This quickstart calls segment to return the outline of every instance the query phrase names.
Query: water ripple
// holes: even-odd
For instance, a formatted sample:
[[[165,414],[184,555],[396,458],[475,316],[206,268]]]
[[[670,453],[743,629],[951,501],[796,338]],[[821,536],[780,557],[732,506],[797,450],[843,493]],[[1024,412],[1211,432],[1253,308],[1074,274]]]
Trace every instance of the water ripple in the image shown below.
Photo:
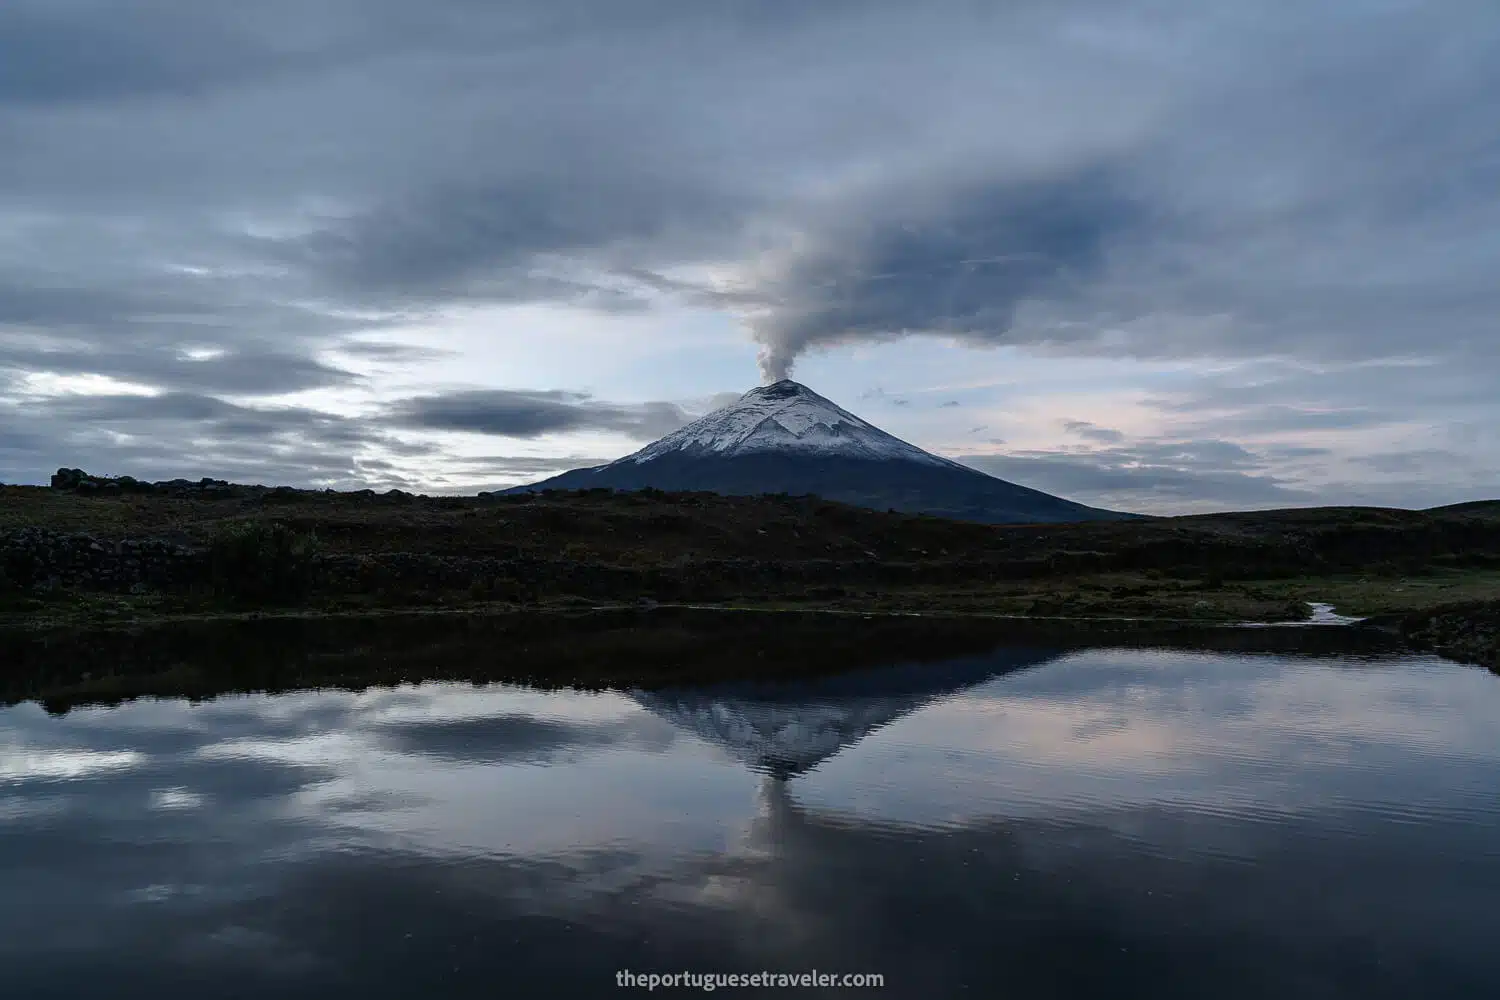
[[[1065,654],[1023,649],[929,668],[907,665],[819,682],[595,693],[447,685],[241,697],[208,704],[141,702],[54,718],[25,707],[0,711],[0,943],[14,995],[164,993],[189,980],[202,992],[371,997],[417,995],[438,981],[455,994],[595,995],[611,992],[616,968],[724,968],[726,954],[750,967],[882,970],[910,997],[962,980],[982,995],[1046,995],[1059,967],[1085,968],[1112,989],[1159,996],[1307,994],[1376,996],[1500,991],[1500,962],[1486,937],[1500,893],[1500,685],[1492,676],[1429,657],[1350,659],[1101,649]]]

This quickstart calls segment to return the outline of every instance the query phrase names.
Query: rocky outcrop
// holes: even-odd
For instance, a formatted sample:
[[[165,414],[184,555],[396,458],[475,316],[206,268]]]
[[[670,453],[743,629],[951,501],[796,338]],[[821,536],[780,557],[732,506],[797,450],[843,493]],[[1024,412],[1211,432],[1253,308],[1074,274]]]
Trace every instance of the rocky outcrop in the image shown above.
[[[75,468],[60,468],[51,477],[49,486],[53,489],[83,494],[104,495],[136,494],[208,499],[219,497],[256,498],[272,501],[293,499],[313,494],[334,492],[330,490],[301,489],[287,486],[270,487],[257,484],[239,484],[217,479],[203,478],[195,481],[181,478],[162,481],[146,481],[127,476],[112,477],[96,476]],[[417,495],[394,489],[379,493],[369,489],[340,494],[344,496],[402,502],[417,500]]]
[[[1500,674],[1500,602],[1477,602],[1442,606],[1407,616],[1397,628],[1407,641],[1419,648],[1429,649],[1447,658],[1484,666]]]

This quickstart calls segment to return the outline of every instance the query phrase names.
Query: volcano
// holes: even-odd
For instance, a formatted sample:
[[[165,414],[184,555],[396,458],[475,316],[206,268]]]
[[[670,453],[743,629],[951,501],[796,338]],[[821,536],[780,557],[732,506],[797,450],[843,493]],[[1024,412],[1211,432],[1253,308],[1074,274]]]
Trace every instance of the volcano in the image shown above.
[[[730,495],[808,494],[863,507],[992,523],[1031,523],[1121,519],[1134,516],[1086,506],[993,477],[928,452],[879,429],[799,383],[786,379],[749,390],[737,401],[691,423],[632,454],[605,465],[573,470],[540,482],[503,491],[507,493],[604,488],[625,491],[653,488],[665,491],[704,491]]]

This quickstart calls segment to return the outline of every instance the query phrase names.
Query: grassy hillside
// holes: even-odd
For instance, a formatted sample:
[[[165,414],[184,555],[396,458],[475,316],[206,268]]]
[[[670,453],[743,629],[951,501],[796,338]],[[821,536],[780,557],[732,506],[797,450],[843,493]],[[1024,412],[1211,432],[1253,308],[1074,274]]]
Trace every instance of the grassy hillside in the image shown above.
[[[185,484],[150,491],[0,487],[0,589],[12,619],[76,615],[143,615],[286,605],[322,609],[443,605],[528,606],[635,601],[1080,616],[1147,616],[1215,620],[1294,616],[1304,600],[1327,600],[1348,613],[1373,614],[1500,597],[1500,502],[1427,510],[1324,508],[1053,525],[986,525],[867,510],[812,498],[593,492],[465,498]],[[150,556],[119,548],[120,543],[152,547]]]
[[[300,532],[314,532],[328,553],[410,552],[437,555],[547,556],[630,564],[671,564],[684,559],[866,559],[928,565],[973,561],[1046,564],[1047,568],[1214,569],[1227,578],[1254,574],[1293,575],[1309,569],[1420,570],[1433,566],[1500,568],[1500,500],[1419,511],[1349,506],[1046,525],[986,525],[869,510],[813,498],[593,491],[481,498],[229,488],[221,491],[187,490],[175,494],[86,493],[40,487],[0,486],[0,532],[35,526],[111,539],[159,537],[187,544],[207,544],[227,522],[280,522]]]

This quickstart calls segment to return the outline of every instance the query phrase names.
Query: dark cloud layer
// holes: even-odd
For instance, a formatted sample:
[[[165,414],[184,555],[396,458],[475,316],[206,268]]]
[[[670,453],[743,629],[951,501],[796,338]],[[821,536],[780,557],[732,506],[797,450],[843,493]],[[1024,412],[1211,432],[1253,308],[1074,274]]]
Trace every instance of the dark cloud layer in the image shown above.
[[[48,470],[67,465],[109,475],[127,474],[146,479],[221,477],[245,483],[352,486],[378,482],[392,487],[414,485],[387,460],[370,455],[372,445],[393,456],[412,455],[412,449],[383,430],[348,417],[301,407],[258,407],[233,404],[209,395],[173,392],[156,396],[71,394],[11,404],[0,402],[0,469]]]
[[[0,469],[78,466],[99,473],[153,479],[211,476],[245,482],[357,488],[370,485],[410,488],[423,484],[402,471],[399,458],[435,460],[443,470],[436,482],[505,485],[609,460],[578,455],[468,455],[447,453],[441,445],[403,440],[399,431],[457,431],[523,440],[566,431],[604,431],[645,440],[667,434],[694,416],[671,402],[611,403],[568,392],[492,390],[432,394],[398,400],[362,416],[347,416],[303,406],[246,405],[199,393],[123,394],[64,394],[10,405],[0,400]]]
[[[1101,427],[1089,421],[1075,420],[1068,420],[1063,422],[1064,429],[1070,433],[1087,440],[1109,444],[1118,443],[1124,439],[1123,433],[1111,428]]]
[[[600,749],[635,746],[658,752],[674,740],[672,727],[646,716],[597,722],[544,719],[526,715],[503,715],[469,719],[446,719],[389,723],[375,727],[382,743],[399,752],[463,763],[506,764],[525,763],[552,763]]]
[[[389,409],[394,424],[422,429],[461,431],[525,438],[573,430],[601,430],[618,432],[646,441],[665,435],[689,422],[690,417],[676,404],[661,402],[627,405],[593,401],[586,394],[562,391],[475,390],[417,397],[401,401]]]

